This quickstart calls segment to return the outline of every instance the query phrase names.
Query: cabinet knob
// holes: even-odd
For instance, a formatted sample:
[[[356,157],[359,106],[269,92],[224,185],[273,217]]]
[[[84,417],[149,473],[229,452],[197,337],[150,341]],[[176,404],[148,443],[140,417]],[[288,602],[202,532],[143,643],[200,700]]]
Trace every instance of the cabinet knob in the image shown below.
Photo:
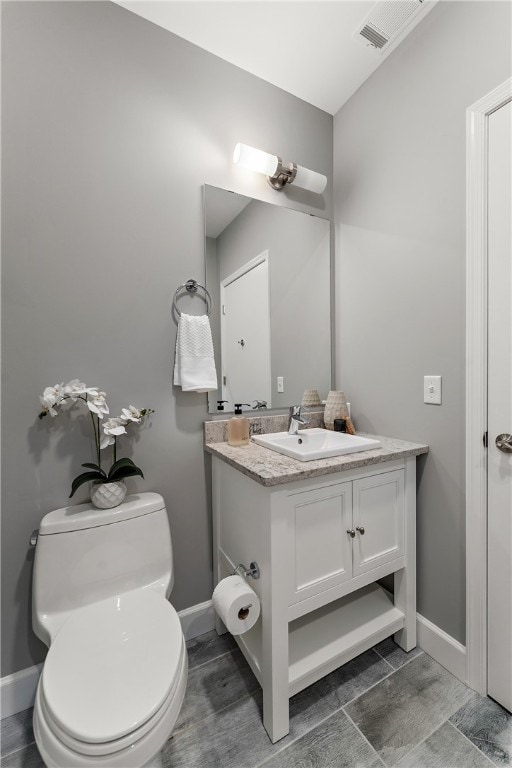
[[[354,538],[356,534],[355,535],[355,530],[351,529],[352,530],[347,530],[347,533],[353,538]]]
[[[362,526],[358,526],[360,527],[356,527],[356,530],[362,535],[366,534],[365,533],[365,528]]]

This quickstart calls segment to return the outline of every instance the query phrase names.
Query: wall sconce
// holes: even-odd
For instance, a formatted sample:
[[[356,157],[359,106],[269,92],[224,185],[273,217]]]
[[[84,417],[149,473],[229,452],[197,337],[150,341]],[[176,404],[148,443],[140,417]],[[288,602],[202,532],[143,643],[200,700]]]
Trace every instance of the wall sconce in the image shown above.
[[[281,158],[238,142],[234,150],[233,161],[243,167],[253,171],[265,174],[270,185],[277,190],[282,190],[286,184],[293,183],[309,191],[321,194],[325,189],[327,182],[326,176],[293,163],[283,164]]]

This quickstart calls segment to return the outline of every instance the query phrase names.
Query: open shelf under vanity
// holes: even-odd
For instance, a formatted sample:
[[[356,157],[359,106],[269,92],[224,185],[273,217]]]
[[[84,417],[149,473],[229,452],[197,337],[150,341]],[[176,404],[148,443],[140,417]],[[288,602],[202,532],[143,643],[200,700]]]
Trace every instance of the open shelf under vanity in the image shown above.
[[[390,594],[376,584],[371,584],[288,623],[288,696],[291,697],[404,627],[405,620],[404,612],[394,606]],[[250,634],[235,637],[258,680],[262,684],[262,661],[261,628],[255,627]]]

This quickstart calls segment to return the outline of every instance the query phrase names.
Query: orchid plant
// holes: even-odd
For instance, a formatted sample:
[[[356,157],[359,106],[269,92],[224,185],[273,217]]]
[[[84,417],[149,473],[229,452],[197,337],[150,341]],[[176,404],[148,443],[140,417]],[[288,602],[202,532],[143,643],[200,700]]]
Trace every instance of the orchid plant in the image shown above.
[[[126,427],[131,424],[141,424],[145,418],[155,411],[150,408],[138,409],[131,405],[127,408],[123,408],[120,416],[102,419],[110,413],[106,400],[106,393],[95,387],[88,387],[76,378],[66,384],[62,383],[45,389],[40,399],[42,409],[39,414],[39,420],[48,415],[52,417],[57,416],[61,407],[66,403],[74,404],[81,400],[86,404],[92,421],[96,458],[96,463],[88,462],[81,464],[90,471],[81,473],[73,481],[70,495],[70,499],[80,486],[89,481],[108,482],[115,482],[130,476],[143,476],[142,470],[129,458],[117,458],[117,438],[127,433]],[[113,462],[107,473],[102,467],[101,451],[113,445]]]

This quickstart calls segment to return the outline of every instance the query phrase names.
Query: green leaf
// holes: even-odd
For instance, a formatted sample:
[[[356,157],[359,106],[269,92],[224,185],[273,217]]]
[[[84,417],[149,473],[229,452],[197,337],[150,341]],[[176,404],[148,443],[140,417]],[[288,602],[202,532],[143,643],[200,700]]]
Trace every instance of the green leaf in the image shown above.
[[[108,481],[114,481],[122,479],[126,477],[134,476],[138,475],[144,478],[142,470],[134,465],[131,467],[124,467],[119,468],[113,472],[109,473],[108,477]]]
[[[134,467],[136,466],[132,460],[128,458],[121,458],[112,464],[109,471],[108,476],[110,478],[113,472],[117,471],[117,469],[125,467]]]
[[[103,472],[92,471],[83,473],[78,476],[73,480],[71,492],[69,498],[71,498],[79,487],[85,483],[89,481],[97,480],[104,481],[105,479],[105,473]]]
[[[97,471],[101,473],[105,480],[107,476],[103,469],[97,464],[88,462],[87,462],[80,465]]]

